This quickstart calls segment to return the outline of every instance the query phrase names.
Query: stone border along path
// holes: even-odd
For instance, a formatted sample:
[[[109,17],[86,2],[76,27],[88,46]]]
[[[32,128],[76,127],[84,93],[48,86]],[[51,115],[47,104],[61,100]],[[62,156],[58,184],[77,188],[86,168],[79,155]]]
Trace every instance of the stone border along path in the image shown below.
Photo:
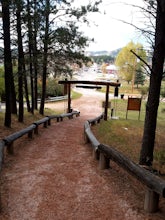
[[[92,158],[92,149],[89,144],[84,144],[83,135],[83,125],[86,120],[98,116],[101,112],[99,106],[100,99],[97,95],[97,100],[90,99],[87,94],[79,100],[75,102],[75,106],[80,110],[80,116],[71,120],[66,119],[62,122],[58,123],[52,120],[52,124],[47,128],[40,129],[39,135],[30,141],[25,138],[22,138],[14,156],[8,158],[2,170],[2,212],[0,215],[0,219],[5,220],[84,220],[92,220],[96,219],[107,220],[157,220],[162,219],[160,213],[152,215],[144,213],[143,208],[143,200],[140,196],[144,196],[143,187],[119,168],[107,170],[99,170],[97,161]],[[84,106],[88,103],[88,107]]]

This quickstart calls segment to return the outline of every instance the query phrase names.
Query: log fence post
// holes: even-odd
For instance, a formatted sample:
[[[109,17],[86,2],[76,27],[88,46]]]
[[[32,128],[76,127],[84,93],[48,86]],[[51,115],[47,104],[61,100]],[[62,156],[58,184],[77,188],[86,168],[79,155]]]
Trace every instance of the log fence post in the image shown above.
[[[95,160],[99,160],[100,154],[98,150],[99,149],[93,149],[93,157]]]
[[[7,150],[8,154],[13,155],[14,153],[14,142],[13,141],[7,145]]]
[[[33,130],[32,130],[28,132],[28,138],[31,138],[32,140],[33,136]]]
[[[106,169],[108,169],[110,167],[109,162],[110,164],[110,159],[106,157],[103,153],[100,153],[99,162],[99,167],[101,170]]]
[[[145,194],[144,209],[145,211],[149,213],[153,213],[157,211],[158,210],[159,200],[159,194],[155,192],[148,188],[147,189]]]
[[[47,128],[48,122],[49,121],[45,121],[43,127],[46,128]]]

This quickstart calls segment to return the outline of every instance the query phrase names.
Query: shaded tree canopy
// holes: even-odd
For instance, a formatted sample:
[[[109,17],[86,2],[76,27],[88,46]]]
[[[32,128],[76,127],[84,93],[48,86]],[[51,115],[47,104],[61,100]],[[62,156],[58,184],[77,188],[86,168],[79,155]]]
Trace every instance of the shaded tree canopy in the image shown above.
[[[91,58],[93,61],[94,62],[98,63],[96,64],[109,63],[113,63],[114,61],[114,57],[113,57],[109,55],[110,56],[106,55],[100,55],[98,56],[91,56]]]
[[[5,86],[8,97],[8,117],[5,118],[10,120],[12,111],[10,99],[14,100],[14,87],[14,83],[18,85],[19,109],[19,117],[20,121],[23,121],[23,94],[26,98],[27,106],[29,112],[33,113],[35,107],[37,110],[38,80],[42,80],[42,99],[39,113],[44,114],[44,106],[46,87],[46,80],[49,75],[66,77],[72,75],[72,65],[76,64],[81,66],[83,62],[88,62],[89,58],[85,56],[84,49],[92,39],[90,39],[81,32],[79,28],[81,23],[89,25],[87,14],[99,11],[98,7],[101,1],[87,1],[81,6],[74,4],[75,1],[69,0],[62,0],[58,1],[50,0],[43,0],[39,1],[35,0],[8,0],[6,1],[1,1],[1,4],[8,13],[2,13],[2,27],[7,27],[8,29],[1,30],[1,35],[4,40],[5,59],[10,67],[5,75],[5,79],[9,86]],[[7,58],[11,56],[15,59],[15,68],[18,68],[13,78],[13,60]],[[11,49],[15,51],[15,56],[14,58]]]

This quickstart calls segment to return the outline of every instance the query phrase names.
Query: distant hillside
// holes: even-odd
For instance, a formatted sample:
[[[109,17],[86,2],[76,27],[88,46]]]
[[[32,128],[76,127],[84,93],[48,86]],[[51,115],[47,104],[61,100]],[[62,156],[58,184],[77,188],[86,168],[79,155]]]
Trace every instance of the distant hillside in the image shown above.
[[[87,55],[90,56],[100,56],[105,55],[109,56],[116,57],[119,52],[121,49],[120,47],[119,49],[118,49],[111,51],[87,51]]]
[[[88,56],[102,56],[102,55],[114,57],[114,59],[122,48],[120,48],[112,51],[105,51],[107,50],[101,51],[87,51],[86,54]],[[0,59],[3,59],[4,54],[4,50],[1,46],[0,48]],[[17,57],[18,52],[17,49],[13,49],[12,52],[12,57]]]
[[[118,48],[118,49],[111,51],[110,54],[112,57],[116,57],[122,48]]]

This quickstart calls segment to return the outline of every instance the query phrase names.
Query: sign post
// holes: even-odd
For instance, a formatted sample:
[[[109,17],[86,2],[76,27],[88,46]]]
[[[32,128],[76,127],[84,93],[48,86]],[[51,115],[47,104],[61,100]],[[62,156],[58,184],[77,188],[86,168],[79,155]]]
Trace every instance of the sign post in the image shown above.
[[[111,119],[120,119],[118,118],[120,117],[116,116],[117,108],[117,103],[119,92],[119,88],[117,87],[115,87],[114,92],[114,107],[111,115]]]

